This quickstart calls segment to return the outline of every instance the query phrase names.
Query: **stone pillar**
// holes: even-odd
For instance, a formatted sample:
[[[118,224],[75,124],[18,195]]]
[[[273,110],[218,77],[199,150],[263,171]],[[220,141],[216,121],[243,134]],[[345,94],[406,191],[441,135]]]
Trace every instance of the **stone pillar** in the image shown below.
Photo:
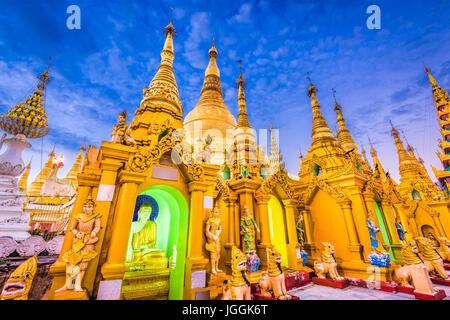
[[[341,207],[343,213],[348,237],[349,241],[349,248],[351,255],[352,260],[360,261],[364,261],[362,254],[362,247],[359,241],[359,239],[354,221],[353,213],[352,212],[351,201],[343,201],[338,203]]]
[[[300,249],[300,245],[298,242],[296,226],[295,215],[295,208],[297,204],[297,201],[292,199],[282,201],[285,208],[286,218],[286,223],[288,239],[287,249],[288,253],[288,264],[289,268],[296,270],[300,269],[302,259],[297,258],[297,249]]]
[[[433,221],[436,226],[439,236],[443,236],[446,237],[446,235],[442,224],[439,218],[440,213],[437,210],[435,213],[431,214]]]
[[[227,212],[228,222],[228,232],[226,236],[226,242],[224,243],[225,253],[221,258],[225,260],[225,265],[229,274],[231,271],[231,251],[232,247],[236,244],[235,241],[235,227],[236,229],[235,220],[235,209],[237,197],[231,197],[224,198],[224,200]]]
[[[204,198],[205,193],[208,189],[208,185],[202,182],[197,181],[189,182],[190,202],[190,212],[191,216],[190,227],[190,239],[191,244],[190,249],[190,255],[192,266],[192,271],[206,269],[206,265],[210,260],[203,254],[205,241],[204,227],[203,223],[205,219]]]
[[[412,229],[413,234],[413,238],[414,238],[420,235],[422,233],[420,233],[417,225],[415,219],[415,215],[413,212],[412,214],[408,214],[407,217],[410,225]]]
[[[304,246],[306,251],[307,251],[309,256],[308,259],[310,261],[315,258],[317,257],[318,249],[314,241],[312,230],[312,222],[311,215],[309,207],[305,207],[302,211],[303,219],[303,225],[305,232]]]
[[[207,164],[202,164],[203,172],[201,176],[192,177],[191,181],[188,184],[188,189],[190,194],[188,238],[187,252],[185,272],[184,299],[192,299],[192,289],[201,288],[206,287],[206,269],[209,259],[205,247],[206,242],[204,229],[205,225],[206,211],[204,207],[204,197],[210,189],[212,191],[219,166]]]
[[[125,170],[120,172],[119,177],[120,190],[116,204],[114,215],[114,219],[112,223],[111,235],[108,252],[106,260],[101,269],[102,276],[106,280],[122,279],[126,269],[125,266],[129,235],[131,228],[137,193],[137,187],[145,180],[145,176],[146,175]]]
[[[270,227],[268,202],[270,199],[270,195],[263,194],[259,194],[254,197],[256,198],[259,215],[258,227],[260,228],[260,242],[257,246],[258,250],[258,255],[261,261],[261,265],[260,269],[265,269],[267,266],[267,259],[266,248],[272,247],[270,236]]]

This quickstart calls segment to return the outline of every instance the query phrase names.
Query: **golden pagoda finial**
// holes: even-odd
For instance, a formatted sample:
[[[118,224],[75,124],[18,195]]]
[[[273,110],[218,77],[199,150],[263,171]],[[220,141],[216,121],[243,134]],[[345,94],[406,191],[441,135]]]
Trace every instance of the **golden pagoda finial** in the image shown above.
[[[212,46],[208,52],[208,53],[210,60],[206,70],[205,71],[205,77],[209,75],[214,75],[220,77],[220,72],[217,66],[216,60],[218,56],[218,52],[216,48],[215,49],[214,39],[213,37]]]
[[[244,91],[246,87],[246,83],[243,77],[242,72],[242,60],[238,60],[237,62],[239,63],[240,67],[240,74],[236,83],[236,85],[238,88],[238,106],[239,104],[238,119],[237,128],[251,128],[251,126],[248,120],[248,116],[246,108],[246,100]]]
[[[320,106],[316,96],[317,87],[313,85],[308,71],[307,76],[310,84],[308,88],[307,95],[311,98],[311,102],[313,115],[312,123],[313,121],[312,130],[312,141],[311,146],[316,145],[316,144],[329,141],[330,142],[335,142],[336,140],[333,135],[321,112]]]
[[[167,38],[169,34],[173,37],[173,38],[177,36],[176,31],[173,25],[173,7],[171,7],[171,14],[170,23],[164,28],[163,32],[166,38]]]
[[[53,56],[47,68],[48,69],[38,76],[41,81],[36,90],[23,102],[17,104],[5,114],[2,115],[0,121],[0,128],[4,130],[4,131],[13,135],[22,134],[29,138],[40,138],[48,134],[49,130],[47,122],[47,115],[45,111],[43,97],[46,83],[50,82],[49,70]]]
[[[240,84],[244,90],[247,88],[247,85],[243,76],[242,71],[242,60],[237,60],[240,66],[240,74],[236,83],[236,88],[239,88]]]
[[[428,75],[429,79],[430,82],[433,88],[437,87],[437,85],[436,81],[432,75],[431,76],[430,70],[424,63],[424,70],[427,75]]]
[[[371,147],[370,152],[372,156],[373,157],[377,155],[376,150],[374,148],[371,140],[369,136],[368,139],[370,147]]]
[[[50,61],[48,66],[46,70],[41,74],[37,78],[41,80],[41,82],[38,86],[39,89],[43,90],[45,89],[45,85],[50,81],[49,73],[49,69],[51,65],[52,61],[54,57],[54,54],[51,58],[50,56]]]

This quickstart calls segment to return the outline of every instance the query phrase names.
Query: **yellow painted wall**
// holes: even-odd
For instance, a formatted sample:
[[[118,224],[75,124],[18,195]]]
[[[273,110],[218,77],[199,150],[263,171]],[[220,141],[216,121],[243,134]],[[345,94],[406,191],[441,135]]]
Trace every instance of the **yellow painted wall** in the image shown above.
[[[282,257],[282,261],[281,265],[287,267],[288,263],[287,246],[287,239],[285,221],[283,208],[280,202],[275,196],[271,195],[271,197],[268,203],[269,212],[270,232],[270,239],[273,246],[281,253]]]
[[[415,212],[416,218],[416,222],[419,230],[420,236],[425,236],[427,237],[429,235],[423,235],[422,232],[422,226],[425,225],[431,226],[434,230],[435,231],[434,233],[436,237],[438,228],[437,229],[432,218],[425,210],[420,207],[418,207]]]
[[[349,242],[343,214],[339,204],[330,196],[326,193],[318,189],[310,205],[310,209],[312,218],[312,231],[314,240],[320,251],[322,248],[322,242],[328,242],[334,245],[335,249],[335,257],[344,259],[345,260],[350,260],[350,252],[348,249]]]

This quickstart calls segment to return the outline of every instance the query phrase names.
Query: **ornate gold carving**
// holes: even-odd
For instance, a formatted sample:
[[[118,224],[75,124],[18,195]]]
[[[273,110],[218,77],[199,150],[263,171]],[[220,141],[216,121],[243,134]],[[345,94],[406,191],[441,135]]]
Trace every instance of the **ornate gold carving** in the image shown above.
[[[178,144],[182,141],[182,136],[175,132],[175,128],[168,128],[165,136],[161,138],[157,144],[152,147],[143,146],[139,146],[137,152],[130,158],[129,163],[129,167],[131,171],[142,173],[146,171],[152,165],[156,164],[159,160],[162,155],[171,150]]]
[[[317,189],[319,189],[330,195],[332,197],[338,202],[350,201],[342,190],[338,187],[334,188],[330,186],[327,182],[314,176],[311,180],[305,193],[304,200],[305,204],[310,204],[315,194]]]

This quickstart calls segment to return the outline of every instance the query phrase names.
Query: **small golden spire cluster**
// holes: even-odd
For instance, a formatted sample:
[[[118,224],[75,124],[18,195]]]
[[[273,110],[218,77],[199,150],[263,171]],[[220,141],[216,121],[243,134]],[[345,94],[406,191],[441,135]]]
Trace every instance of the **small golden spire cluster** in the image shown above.
[[[22,134],[29,138],[40,138],[48,134],[49,130],[47,122],[47,115],[43,103],[44,90],[46,85],[50,80],[49,73],[48,73],[51,61],[47,69],[47,70],[37,77],[41,80],[41,81],[37,88],[30,97],[24,101],[16,105],[5,114],[2,115],[0,121],[0,128],[4,130],[4,131],[13,135]]]

